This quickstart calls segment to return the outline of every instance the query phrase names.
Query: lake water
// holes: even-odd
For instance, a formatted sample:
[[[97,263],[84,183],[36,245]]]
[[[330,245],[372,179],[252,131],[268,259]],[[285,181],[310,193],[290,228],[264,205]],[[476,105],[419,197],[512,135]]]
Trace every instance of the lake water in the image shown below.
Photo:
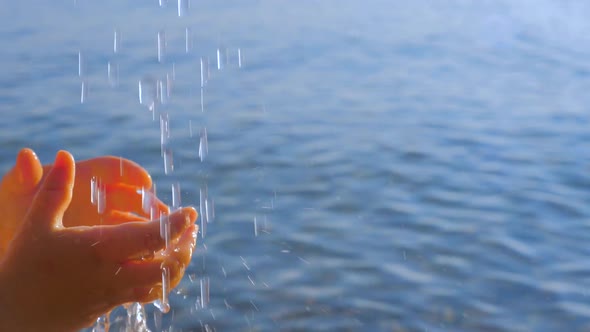
[[[210,223],[179,290],[171,295],[172,311],[155,327],[152,305],[148,306],[149,323],[153,330],[194,331],[299,331],[320,330],[369,331],[590,331],[590,148],[590,65],[589,4],[583,1],[518,0],[488,1],[365,1],[193,1],[188,15],[178,18],[175,1],[161,9],[157,1],[7,1],[0,11],[2,49],[0,53],[1,169],[7,171],[20,147],[31,146],[45,163],[51,161],[57,149],[69,149],[78,160],[106,154],[120,155],[139,162],[151,172],[163,198],[170,203],[170,184],[180,181],[183,204],[199,206],[199,191],[206,184],[215,204],[215,220]],[[160,151],[159,126],[145,106],[138,104],[137,82],[148,75],[164,77],[174,64],[175,74],[168,110],[175,170],[165,176]],[[212,66],[201,112],[199,58],[208,56]],[[198,159],[198,131],[207,128],[210,153],[203,163]],[[207,309],[197,308],[202,278],[210,279],[210,302]],[[228,48],[229,63],[221,72],[214,68],[217,47]],[[164,30],[167,44],[160,64],[157,58],[157,33]],[[107,62],[119,67],[117,85],[108,84]],[[78,52],[84,54],[84,78],[78,77]],[[113,53],[113,34],[116,29],[120,38],[117,55]],[[83,104],[79,103],[83,79],[88,91]],[[187,26],[193,33],[187,54],[185,36]],[[237,48],[243,53],[242,68],[237,67]]]

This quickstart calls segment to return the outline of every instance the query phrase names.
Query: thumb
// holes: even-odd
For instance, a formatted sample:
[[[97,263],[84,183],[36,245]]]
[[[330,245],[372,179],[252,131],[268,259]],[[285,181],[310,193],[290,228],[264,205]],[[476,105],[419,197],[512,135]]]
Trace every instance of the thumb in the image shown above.
[[[27,217],[27,220],[34,229],[49,229],[62,226],[62,219],[65,212],[71,201],[75,175],[75,164],[73,156],[69,153],[62,150],[57,153],[52,169],[49,171],[34,198]]]

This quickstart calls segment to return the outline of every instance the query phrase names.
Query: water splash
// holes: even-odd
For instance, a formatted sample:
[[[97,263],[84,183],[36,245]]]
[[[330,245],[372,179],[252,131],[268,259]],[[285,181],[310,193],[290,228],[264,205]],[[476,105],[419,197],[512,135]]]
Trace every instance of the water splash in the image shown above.
[[[110,312],[98,317],[95,324],[95,325],[92,330],[92,332],[109,332],[110,322],[109,316],[110,318]]]
[[[145,309],[143,305],[137,302],[130,304],[127,308],[127,317],[125,329],[125,332],[150,332],[150,331],[147,325],[147,319]]]

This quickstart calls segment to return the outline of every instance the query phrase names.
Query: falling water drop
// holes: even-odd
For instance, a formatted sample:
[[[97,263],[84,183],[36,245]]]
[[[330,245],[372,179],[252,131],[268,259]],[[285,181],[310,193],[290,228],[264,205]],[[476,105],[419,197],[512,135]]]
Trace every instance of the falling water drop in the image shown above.
[[[204,88],[208,80],[208,61],[206,58],[202,57],[201,56],[200,63],[200,74],[201,84],[201,88]]]
[[[97,210],[99,214],[103,214],[105,212],[106,208],[106,200],[107,198],[105,185],[100,182],[99,180],[99,185],[98,183],[96,198],[97,196]]]
[[[88,95],[88,85],[87,81],[82,81],[81,86],[80,100],[81,104],[83,104],[87,101]]]
[[[254,234],[256,238],[258,235],[258,231],[257,218],[255,215],[254,220]]]
[[[199,213],[201,222],[200,229],[201,234],[202,238],[204,238],[206,234],[207,228],[207,222],[208,224],[207,216],[205,212],[206,207],[205,207],[207,199],[207,185],[205,184],[203,188],[200,189],[200,198]]]
[[[170,310],[170,305],[168,299],[170,289],[170,273],[168,267],[162,267],[162,295],[161,299],[154,301],[154,305],[163,313],[168,313]]]
[[[162,157],[164,157],[164,154],[167,147],[170,136],[169,122],[169,118],[168,113],[161,113],[160,116],[160,137],[161,149]]]
[[[167,99],[169,99],[171,95],[173,86],[173,82],[175,78],[175,74],[174,63],[173,65],[173,70],[172,74],[170,73],[166,73],[166,95]]]
[[[178,209],[181,205],[181,196],[180,185],[177,181],[176,183],[172,184],[172,208],[174,209]]]
[[[169,148],[165,148],[164,151],[163,159],[164,163],[164,173],[167,175],[171,173],[174,169],[173,156],[172,150]]]
[[[120,42],[121,36],[120,32],[116,29],[114,30],[113,45],[113,53],[117,54],[118,52],[119,54],[120,46]]]
[[[119,68],[118,63],[117,63],[113,61],[109,61],[107,64],[107,71],[109,84],[114,87],[118,85],[119,81]]]
[[[238,67],[241,68],[242,66],[242,57],[241,50],[242,49],[238,48]]]
[[[85,76],[86,74],[86,64],[85,59],[81,51],[79,51],[78,54],[78,76],[81,77]]]
[[[223,66],[222,63],[223,60],[222,59],[221,49],[219,48],[217,48],[216,56],[217,60],[217,69],[220,70],[221,70]]]
[[[165,32],[162,30],[157,33],[157,54],[158,62],[163,62],[164,60],[165,55],[166,51],[166,39]]]
[[[157,82],[151,76],[146,76],[139,81],[139,101],[141,105],[147,106],[150,111],[154,111],[155,105],[157,98]]]
[[[188,53],[189,53],[192,48],[193,44],[192,46],[193,41],[192,40],[192,29],[188,27],[186,28],[185,29],[185,52]]]
[[[177,5],[178,3],[178,15],[179,17],[184,16],[186,16],[190,7],[190,1],[188,0],[178,0]]]
[[[206,128],[203,128],[200,133],[200,137],[198,154],[201,162],[205,161],[204,160],[208,155],[208,143],[207,132]]]
[[[90,198],[92,206],[97,204],[97,192],[98,182],[97,178],[93,176],[91,179],[90,190],[91,197]]]
[[[210,296],[210,281],[209,277],[205,277],[200,280],[200,285],[201,295],[200,297],[201,301],[200,306],[201,304],[201,308],[207,308],[209,304]]]

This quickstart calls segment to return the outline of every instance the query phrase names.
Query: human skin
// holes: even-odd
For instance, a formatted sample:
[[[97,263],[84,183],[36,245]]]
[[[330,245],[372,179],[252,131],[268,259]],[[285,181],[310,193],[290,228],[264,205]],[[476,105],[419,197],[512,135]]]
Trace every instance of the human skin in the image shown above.
[[[64,226],[99,225],[119,224],[123,222],[148,220],[150,216],[142,207],[142,201],[139,193],[142,189],[149,190],[153,183],[148,172],[137,164],[127,159],[110,156],[103,156],[82,161],[76,163],[76,170],[72,201],[64,215],[63,222]],[[4,217],[0,225],[0,257],[2,256],[20,223],[24,217],[40,184],[53,165],[42,165],[34,152],[30,149],[24,148],[18,153],[14,167],[7,172],[0,183],[0,216]],[[97,207],[90,202],[90,182],[93,177],[99,178],[105,187],[107,194],[106,207],[104,213],[98,213]],[[160,211],[168,213],[168,207],[156,198],[154,202],[155,211],[154,215],[159,215]]]
[[[76,180],[76,165],[72,156],[61,150],[50,170],[43,175],[22,220],[8,220],[18,226],[4,254],[0,259],[0,284],[2,288],[0,295],[0,331],[75,331],[90,325],[101,315],[122,304],[132,302],[150,302],[161,297],[161,267],[165,264],[170,270],[171,287],[175,287],[179,283],[190,260],[196,241],[196,211],[191,208],[184,208],[169,215],[174,247],[162,254],[165,244],[160,236],[159,221],[129,221],[113,225],[84,226],[85,222],[75,221],[86,216],[69,215],[71,226],[65,225],[68,208],[73,204]]]

